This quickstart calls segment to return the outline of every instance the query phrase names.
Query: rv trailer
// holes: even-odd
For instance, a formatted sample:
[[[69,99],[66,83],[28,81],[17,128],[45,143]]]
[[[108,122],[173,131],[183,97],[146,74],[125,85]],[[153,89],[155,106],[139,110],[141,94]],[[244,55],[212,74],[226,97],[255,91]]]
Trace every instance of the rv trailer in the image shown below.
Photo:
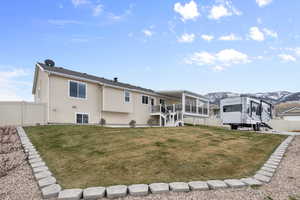
[[[232,97],[224,99],[220,101],[220,107],[222,123],[225,125],[230,125],[231,129],[237,129],[240,127],[252,127],[255,131],[259,131],[261,126],[266,128],[273,129],[266,123],[272,119],[272,104],[258,98],[249,96],[240,96],[238,97]]]

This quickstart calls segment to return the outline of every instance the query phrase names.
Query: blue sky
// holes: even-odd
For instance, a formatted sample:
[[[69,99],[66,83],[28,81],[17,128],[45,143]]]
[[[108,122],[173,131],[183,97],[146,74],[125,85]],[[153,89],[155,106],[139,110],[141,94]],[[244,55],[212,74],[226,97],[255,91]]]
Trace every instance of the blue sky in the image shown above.
[[[30,0],[26,1],[12,0],[2,0],[0,8],[0,39],[0,100],[32,100],[31,92],[34,66],[36,62],[51,58],[59,66],[108,78],[119,77],[120,81],[156,90],[186,89],[203,94],[210,92],[222,91],[243,92],[259,92],[283,90],[294,92],[299,91],[300,59],[300,2],[296,0],[231,0],[170,0],[166,1],[158,0],[101,0]]]

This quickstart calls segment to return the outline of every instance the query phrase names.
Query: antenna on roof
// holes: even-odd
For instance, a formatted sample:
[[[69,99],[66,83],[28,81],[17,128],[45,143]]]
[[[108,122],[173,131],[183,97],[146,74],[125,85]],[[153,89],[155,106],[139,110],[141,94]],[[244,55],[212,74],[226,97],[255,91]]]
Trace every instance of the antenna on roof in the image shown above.
[[[46,65],[50,67],[54,67],[55,66],[55,62],[54,61],[50,59],[46,59],[44,62]]]

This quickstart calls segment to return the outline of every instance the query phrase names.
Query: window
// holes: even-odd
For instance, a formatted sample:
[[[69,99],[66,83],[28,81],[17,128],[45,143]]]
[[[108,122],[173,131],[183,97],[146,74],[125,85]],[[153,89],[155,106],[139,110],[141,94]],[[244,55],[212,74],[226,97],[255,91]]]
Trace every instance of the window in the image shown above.
[[[148,96],[144,96],[143,94],[142,99],[142,104],[148,104],[149,98]]]
[[[251,116],[255,114],[256,115],[260,115],[260,105],[257,103],[253,101],[251,101]]]
[[[86,97],[86,84],[73,81],[70,81],[69,84],[69,93],[70,97],[82,98],[85,99]]]
[[[151,98],[151,105],[154,106],[155,102],[154,98]]]
[[[88,114],[78,113],[76,115],[76,123],[81,124],[88,124],[89,118]]]
[[[237,104],[235,105],[231,105],[223,106],[223,112],[241,112],[242,110],[242,104]]]
[[[125,101],[126,102],[130,102],[130,92],[126,90],[124,91]]]
[[[160,99],[160,104],[165,105],[165,100],[164,99]]]

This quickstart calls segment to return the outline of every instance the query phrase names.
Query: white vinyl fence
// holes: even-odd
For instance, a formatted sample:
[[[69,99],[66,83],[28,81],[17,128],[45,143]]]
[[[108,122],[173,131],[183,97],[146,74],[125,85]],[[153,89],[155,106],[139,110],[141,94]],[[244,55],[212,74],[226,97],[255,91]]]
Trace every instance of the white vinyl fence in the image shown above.
[[[281,120],[274,119],[272,120],[268,123],[274,130],[281,131],[297,131],[295,130],[299,131],[300,129],[300,121]]]
[[[47,123],[47,113],[46,104],[40,104],[29,102],[0,102],[0,126],[14,125],[18,125],[27,126],[40,124],[42,125]]]
[[[300,121],[294,121],[284,120],[272,119],[271,121],[266,124],[270,125],[273,129],[273,130],[280,131],[293,131],[300,130]],[[220,119],[210,118],[199,119],[190,117],[192,118],[185,118],[184,121],[186,123],[197,125],[220,126],[223,126],[221,121]],[[226,127],[225,125],[224,127]]]

